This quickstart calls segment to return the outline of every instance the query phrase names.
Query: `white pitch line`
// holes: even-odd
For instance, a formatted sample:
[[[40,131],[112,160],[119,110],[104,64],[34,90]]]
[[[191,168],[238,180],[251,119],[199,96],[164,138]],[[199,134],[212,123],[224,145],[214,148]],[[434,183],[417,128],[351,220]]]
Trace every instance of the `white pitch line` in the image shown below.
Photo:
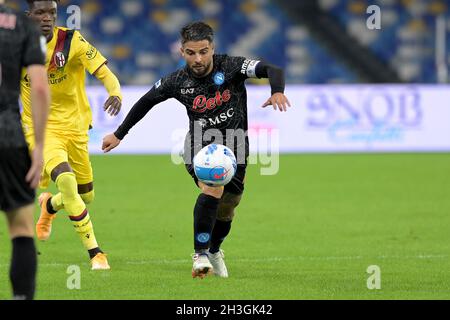
[[[443,259],[449,257],[446,255],[420,255],[416,256],[381,256],[375,257],[353,256],[336,256],[314,257],[299,256],[287,257],[256,258],[244,258],[232,259],[233,262],[271,262],[294,261],[300,260],[305,261],[317,261],[340,260],[347,260],[376,259],[439,259]],[[167,259],[158,260],[129,261],[125,264],[135,265],[148,264],[184,264],[191,261],[187,259],[167,260]]]
[[[237,262],[252,262],[256,263],[292,261],[322,261],[345,260],[356,260],[369,259],[373,260],[382,259],[393,259],[406,260],[410,259],[414,260],[429,259],[444,259],[449,257],[448,255],[438,254],[440,255],[423,254],[415,256],[395,256],[383,255],[374,257],[366,256],[321,256],[313,257],[303,256],[281,257],[259,258],[239,258],[235,259],[231,258],[230,261]],[[185,264],[192,261],[189,259],[149,259],[151,260],[130,261],[126,261],[125,264],[130,265],[139,265],[162,264]],[[78,263],[39,263],[39,267],[66,267],[73,264],[74,265]],[[0,267],[8,267],[10,264],[0,264]]]

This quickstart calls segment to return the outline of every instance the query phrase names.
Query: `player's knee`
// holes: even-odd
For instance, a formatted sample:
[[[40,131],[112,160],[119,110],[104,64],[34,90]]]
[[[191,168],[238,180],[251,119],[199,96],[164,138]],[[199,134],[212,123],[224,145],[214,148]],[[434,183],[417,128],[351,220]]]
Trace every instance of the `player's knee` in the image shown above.
[[[73,173],[73,172],[68,162],[61,162],[48,172],[52,180],[56,182],[56,181],[60,175],[67,173]],[[54,161],[58,162],[61,160],[57,159],[53,159],[48,167],[53,167],[52,162]],[[46,168],[46,170],[49,170],[49,168]]]
[[[19,237],[28,237],[33,238],[34,236],[34,225],[32,224],[15,224],[10,227],[10,235],[11,239]]]
[[[34,237],[34,227],[33,212],[34,206],[30,207],[29,214],[16,212],[12,213],[8,213],[9,224],[10,238],[21,237]]]
[[[218,199],[221,199],[222,195],[223,195],[224,189],[223,187],[210,187],[205,185],[201,185],[202,193],[209,195]]]
[[[89,204],[92,203],[95,197],[95,195],[94,190],[92,190],[86,193],[80,194],[80,195],[82,199],[85,204]]]
[[[77,183],[76,178],[74,173],[70,172],[63,172],[57,176],[55,180],[58,189],[64,196],[64,193],[67,197],[68,195],[78,193],[77,190]]]
[[[235,209],[239,204],[242,197],[242,194],[238,195],[226,192],[227,193],[224,193],[219,204],[217,219],[223,221],[232,221],[234,217],[235,213]]]
[[[59,191],[61,192],[62,198],[63,203],[65,204],[70,201],[74,201],[81,200],[80,196],[78,195],[77,184],[76,178],[74,173],[70,172],[64,172],[59,175],[56,179],[56,185]]]
[[[74,216],[78,215],[85,210],[86,206],[78,193],[77,182],[75,176],[72,172],[65,172],[56,177],[56,184],[58,189],[61,193],[62,199],[63,204],[66,210],[69,214]]]

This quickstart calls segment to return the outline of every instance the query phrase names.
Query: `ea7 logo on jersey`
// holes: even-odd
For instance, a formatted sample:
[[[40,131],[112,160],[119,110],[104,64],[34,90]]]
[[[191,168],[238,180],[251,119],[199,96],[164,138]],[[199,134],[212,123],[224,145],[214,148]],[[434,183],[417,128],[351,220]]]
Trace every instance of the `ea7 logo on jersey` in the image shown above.
[[[222,95],[218,90],[216,93],[214,98],[209,98],[209,99],[205,96],[204,95],[200,95],[195,98],[193,102],[192,110],[196,112],[202,113],[206,111],[207,110],[211,110],[217,107],[217,106],[221,106],[223,103],[227,102],[231,99],[231,95],[230,90],[226,89]]]
[[[187,89],[182,88],[181,90],[181,94],[193,94],[195,90],[194,88],[185,88]]]

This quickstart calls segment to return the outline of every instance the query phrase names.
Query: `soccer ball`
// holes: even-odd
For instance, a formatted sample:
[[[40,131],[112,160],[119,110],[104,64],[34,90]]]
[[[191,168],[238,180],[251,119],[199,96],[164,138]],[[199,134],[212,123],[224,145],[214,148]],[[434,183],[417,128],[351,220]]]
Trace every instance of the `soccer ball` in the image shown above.
[[[230,182],[236,172],[237,166],[235,155],[228,147],[220,144],[210,144],[199,151],[195,156],[193,160],[194,171],[199,180],[209,186],[223,186]]]

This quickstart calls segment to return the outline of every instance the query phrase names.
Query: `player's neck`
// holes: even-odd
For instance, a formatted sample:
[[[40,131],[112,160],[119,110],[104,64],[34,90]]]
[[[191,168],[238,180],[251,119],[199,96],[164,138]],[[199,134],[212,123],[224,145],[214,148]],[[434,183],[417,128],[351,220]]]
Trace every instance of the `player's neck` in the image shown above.
[[[214,66],[214,62],[213,59],[210,65],[209,69],[205,75],[205,77],[209,75],[213,70]]]
[[[48,35],[46,37],[47,43],[50,43],[52,40],[54,36],[54,30],[52,30],[52,32]]]

